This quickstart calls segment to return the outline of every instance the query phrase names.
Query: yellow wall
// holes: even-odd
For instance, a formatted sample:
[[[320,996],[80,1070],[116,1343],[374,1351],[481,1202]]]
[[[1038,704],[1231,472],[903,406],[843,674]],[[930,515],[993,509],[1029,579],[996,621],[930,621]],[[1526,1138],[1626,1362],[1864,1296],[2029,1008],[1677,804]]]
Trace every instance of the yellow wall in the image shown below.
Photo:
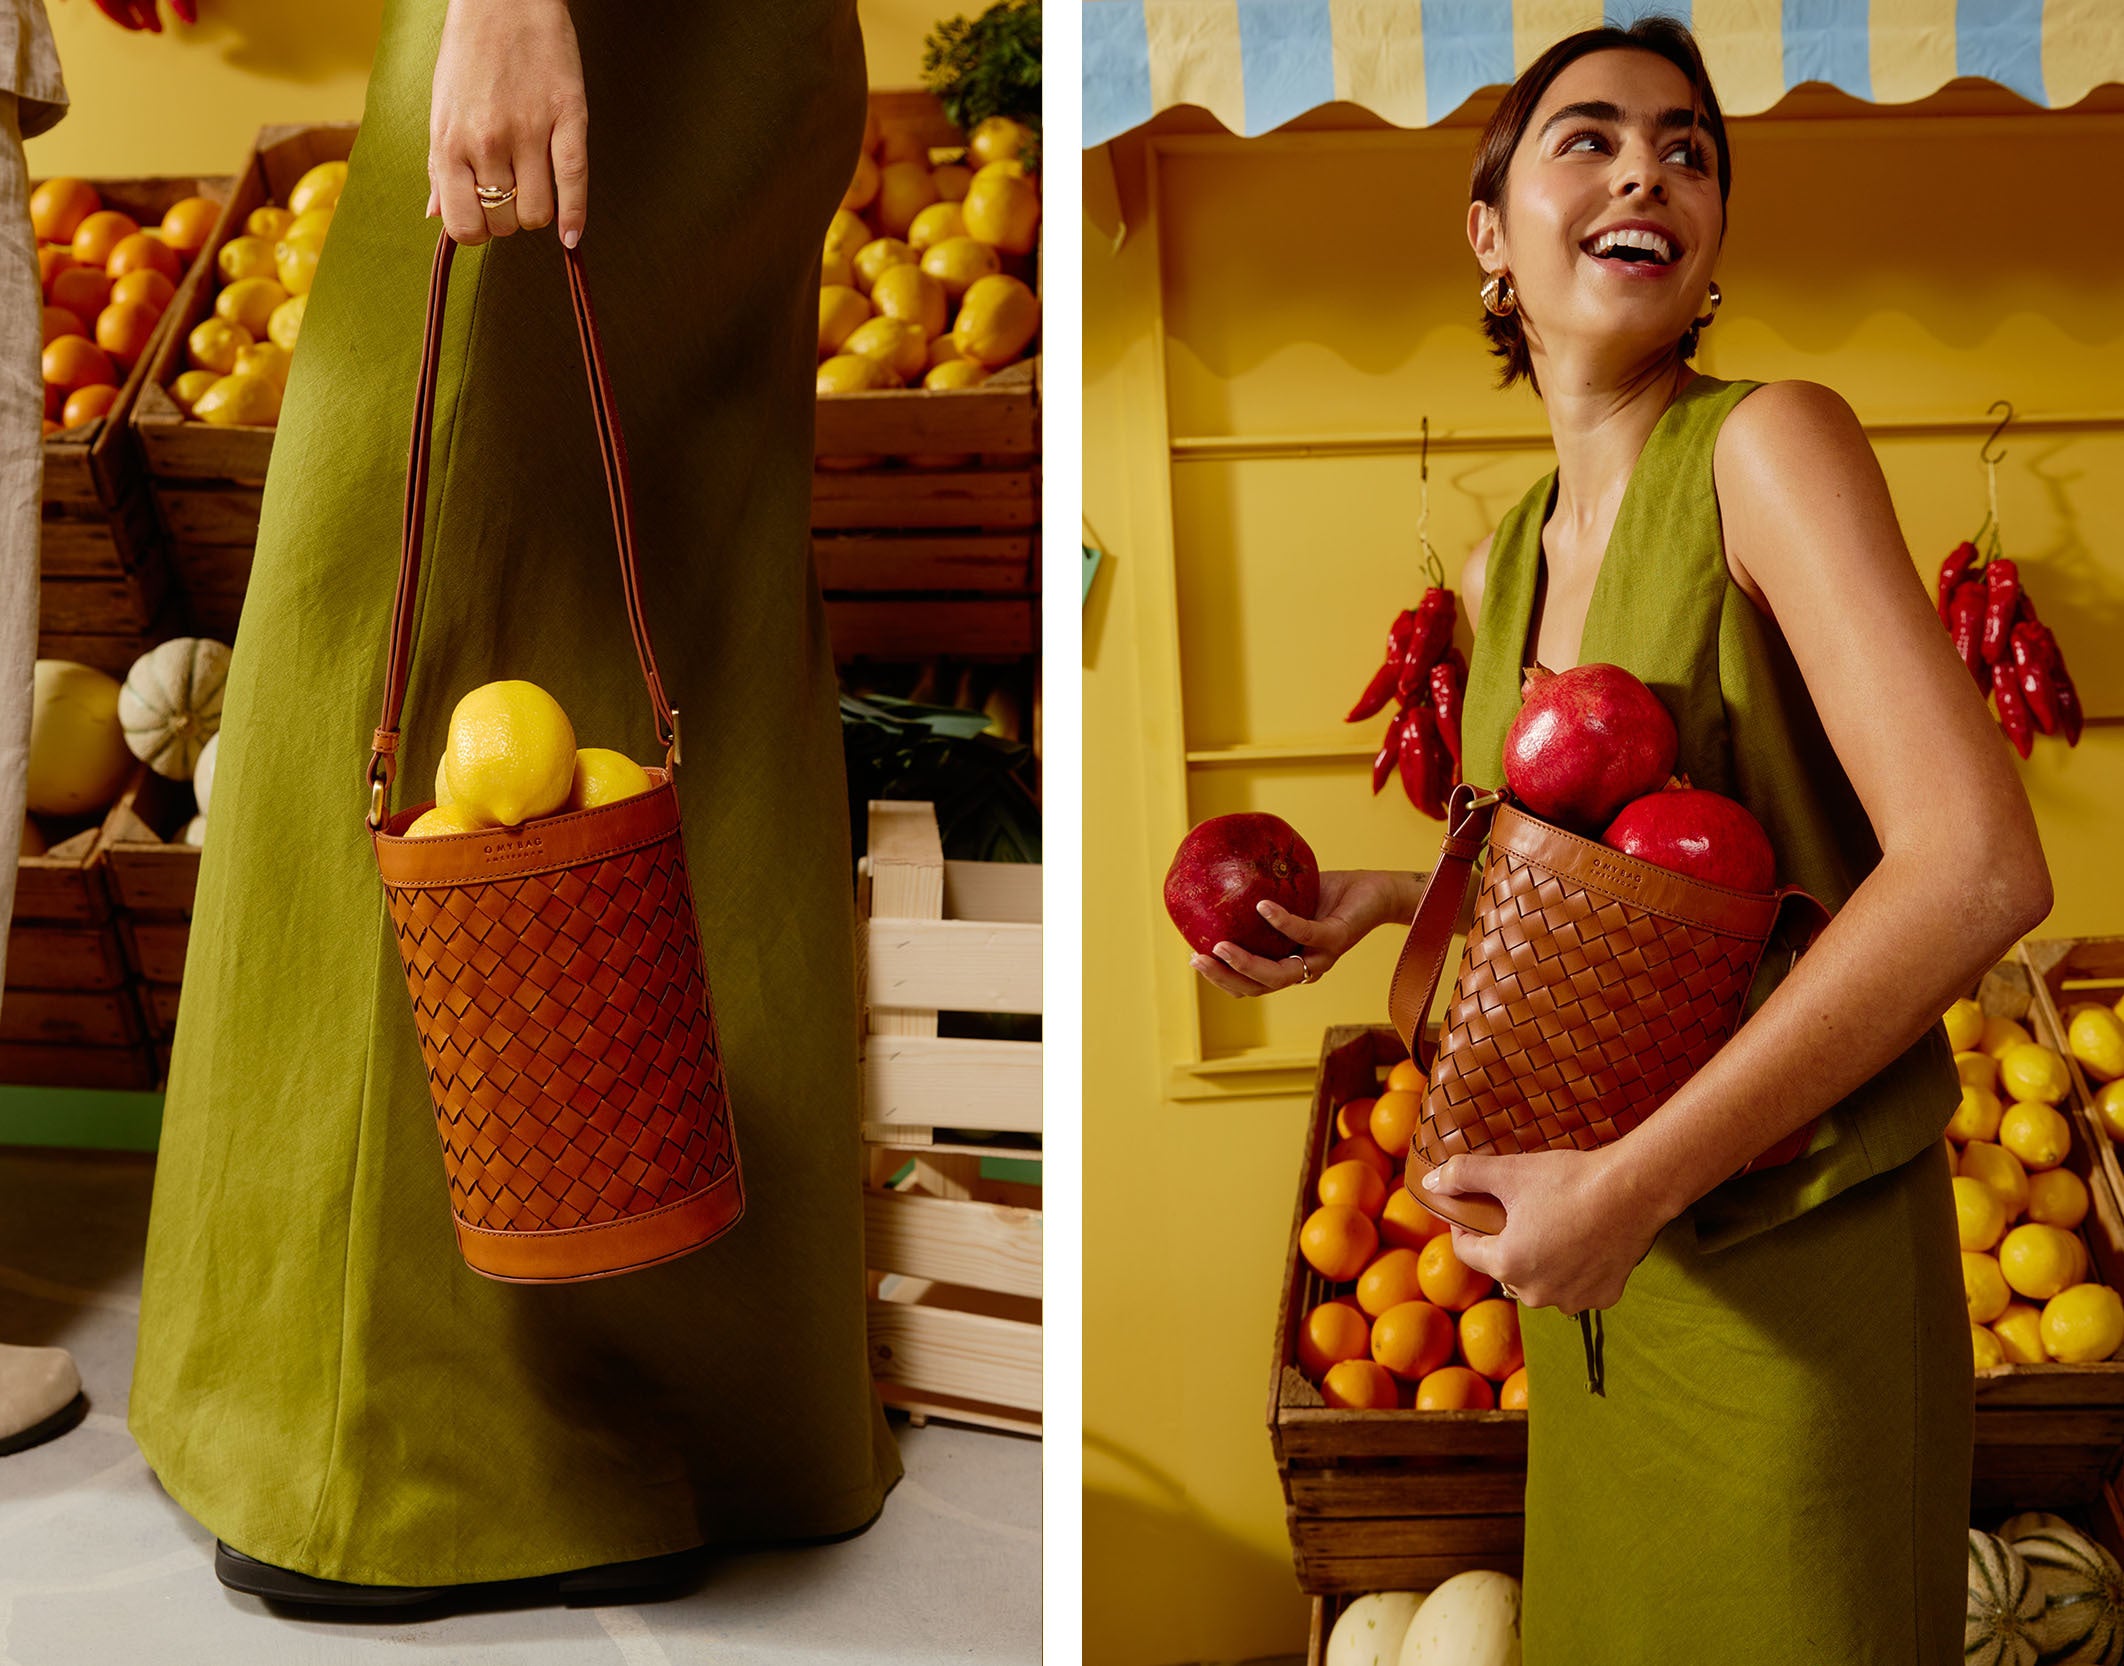
[[[166,19],[160,36],[122,31],[85,0],[46,0],[73,107],[57,127],[25,147],[33,177],[63,173],[94,177],[231,173],[241,164],[262,124],[358,120],[383,10],[382,0],[335,0],[329,4],[291,4],[289,0],[201,0],[199,24],[187,27]],[[872,86],[918,86],[924,37],[937,16],[980,9],[937,0],[867,0],[861,7]]]
[[[1338,720],[1376,662],[1386,622],[1416,597],[1417,462],[1406,448],[1209,458],[1220,443],[1305,438],[1321,448],[1418,429],[1539,431],[1540,409],[1523,388],[1500,396],[1475,328],[1477,272],[1462,231],[1471,132],[1462,129],[1166,139],[1152,198],[1141,137],[1115,147],[1127,243],[1086,227],[1086,516],[1112,556],[1085,617],[1086,868],[1085,1587],[1087,1658],[1112,1666],[1242,1658],[1303,1646],[1304,1624],[1264,1422],[1272,1339],[1312,1059],[1325,1024],[1381,1021],[1395,944],[1381,931],[1317,989],[1234,1003],[1196,981],[1158,900],[1165,863],[1190,822],[1236,808],[1275,810],[1309,836],[1324,866],[1429,866],[1438,832],[1394,791],[1373,800],[1363,762],[1384,720],[1346,729]],[[1733,218],[1718,276],[1727,300],[1698,365],[1724,377],[1806,377],[1841,389],[1869,424],[1979,418],[2002,395],[2024,413],[2107,413],[2107,425],[2007,432],[1998,483],[2006,542],[2073,662],[2091,712],[2124,716],[2124,398],[2124,221],[2089,209],[2124,144],[2124,116],[1966,117],[1879,115],[1848,122],[1764,119],[1736,127]],[[2040,935],[2124,931],[2124,881],[2114,867],[2124,809],[2124,727],[2092,728],[2076,752],[2045,739],[2024,771],[2056,880],[2057,908]],[[1925,574],[1985,513],[1977,434],[1875,438],[1916,562]],[[1546,449],[1502,446],[1432,455],[1431,534],[1449,568],[1553,460]],[[1942,236],[1982,203],[2002,203],[2042,236]]]

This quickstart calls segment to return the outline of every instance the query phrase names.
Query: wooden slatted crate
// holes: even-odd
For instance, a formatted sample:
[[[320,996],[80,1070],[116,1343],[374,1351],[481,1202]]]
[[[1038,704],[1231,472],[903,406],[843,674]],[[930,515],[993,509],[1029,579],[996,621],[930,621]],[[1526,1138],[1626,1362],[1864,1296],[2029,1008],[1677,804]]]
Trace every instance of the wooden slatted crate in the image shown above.
[[[1040,1432],[1042,1241],[1039,1187],[984,1177],[983,1157],[1037,1157],[1041,1115],[1039,1042],[940,1035],[941,1012],[1037,1014],[1040,1010],[1041,870],[1036,865],[945,861],[931,805],[874,801],[869,806],[869,846],[858,876],[859,976],[862,991],[866,1257],[871,1368],[885,1402],[913,1412],[1031,1433]]]
[[[160,1078],[166,1074],[169,1044],[174,1039],[201,849],[183,842],[182,831],[197,807],[189,784],[164,778],[143,767],[104,820],[102,847],[119,935],[147,1032],[157,1051]]]
[[[2103,1085],[2073,1056],[2065,1043],[2072,1010],[2089,1001],[2114,1008],[2124,997],[2124,936],[2034,940],[2022,945],[2022,958],[2032,977],[2037,1017],[2030,1027],[2065,1058],[2072,1086],[2072,1096],[2090,1127],[2090,1136],[2103,1169],[2116,1193],[2124,1198],[2124,1171],[2110,1127],[2094,1112],[2094,1098]]]

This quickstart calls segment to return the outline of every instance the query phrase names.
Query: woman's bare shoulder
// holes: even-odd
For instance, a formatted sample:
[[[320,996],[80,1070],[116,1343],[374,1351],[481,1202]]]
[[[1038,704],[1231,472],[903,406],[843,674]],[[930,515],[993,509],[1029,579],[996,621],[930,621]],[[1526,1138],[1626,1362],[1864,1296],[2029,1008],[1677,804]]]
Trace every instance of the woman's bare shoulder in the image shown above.
[[[1485,584],[1487,561],[1495,533],[1485,533],[1466,559],[1461,572],[1460,594],[1461,610],[1471,630],[1476,622]]]
[[[1885,482],[1859,419],[1842,395],[1821,383],[1791,378],[1762,384],[1733,406],[1722,423],[1714,446],[1713,469],[1729,568],[1736,583],[1766,613],[1772,612],[1762,584],[1763,564],[1784,553],[1782,539],[1790,532],[1787,514],[1794,502],[1826,493],[1850,510],[1872,512],[1886,497]]]
[[[1821,449],[1866,445],[1864,431],[1853,409],[1840,393],[1822,384],[1798,378],[1764,383],[1734,405],[1721,425],[1714,450],[1714,467],[1724,476],[1759,478],[1780,475],[1797,480]]]

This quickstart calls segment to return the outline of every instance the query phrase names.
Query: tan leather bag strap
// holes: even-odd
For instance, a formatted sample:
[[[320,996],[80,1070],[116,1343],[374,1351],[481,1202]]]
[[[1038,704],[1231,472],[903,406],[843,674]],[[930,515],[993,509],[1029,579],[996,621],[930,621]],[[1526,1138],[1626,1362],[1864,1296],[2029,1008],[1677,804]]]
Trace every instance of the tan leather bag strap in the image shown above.
[[[431,282],[407,473],[402,550],[381,718],[373,737],[368,773],[368,826],[379,829],[386,818],[390,786],[395,778],[401,712],[409,676],[427,494],[429,457],[449,270],[457,244],[445,230],[439,236]],[[595,429],[610,499],[628,619],[668,770],[680,763],[679,714],[669,704],[656,664],[641,598],[631,510],[631,490],[625,448],[588,291],[581,250],[561,246],[587,374]]]

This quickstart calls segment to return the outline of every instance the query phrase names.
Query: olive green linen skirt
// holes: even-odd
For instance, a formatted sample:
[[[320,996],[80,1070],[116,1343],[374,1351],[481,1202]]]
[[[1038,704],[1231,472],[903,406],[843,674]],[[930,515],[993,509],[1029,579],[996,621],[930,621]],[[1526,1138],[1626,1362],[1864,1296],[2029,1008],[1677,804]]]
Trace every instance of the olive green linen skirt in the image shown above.
[[[1910,1162],[1861,1182],[1791,1220],[1711,1254],[1699,1253],[1687,1212],[1667,1226],[1600,1327],[1604,1396],[1590,1393],[1581,1324],[1550,1307],[1523,1313],[1530,1391],[1523,1628],[1525,1666],[1624,1666],[1692,1662],[1742,1666],[1933,1666],[1960,1659],[1973,1425],[1973,1362],[1945,1144],[1937,1141]]]
[[[431,82],[446,0],[390,0],[350,172],[294,359],[227,696],[154,1192],[130,1428],[172,1498],[239,1551],[314,1576],[365,1583],[451,1583],[523,1577],[686,1548],[834,1536],[872,1520],[901,1465],[867,1370],[861,1238],[852,878],[833,663],[809,548],[815,301],[820,244],[861,142],[866,78],[853,0],[575,7],[590,114],[591,195],[583,252],[631,459],[645,611],[685,740],[678,787],[749,1205],[728,1235],[680,1261],[592,1284],[525,1288],[477,1277],[458,1258],[424,1068],[364,819],[368,742],[380,708],[426,292],[440,220],[423,220]],[[560,249],[552,226],[461,252],[453,274],[440,374],[429,522],[395,807],[427,797],[452,706],[480,682],[524,677],[552,691],[587,744],[662,761],[633,647]]]

